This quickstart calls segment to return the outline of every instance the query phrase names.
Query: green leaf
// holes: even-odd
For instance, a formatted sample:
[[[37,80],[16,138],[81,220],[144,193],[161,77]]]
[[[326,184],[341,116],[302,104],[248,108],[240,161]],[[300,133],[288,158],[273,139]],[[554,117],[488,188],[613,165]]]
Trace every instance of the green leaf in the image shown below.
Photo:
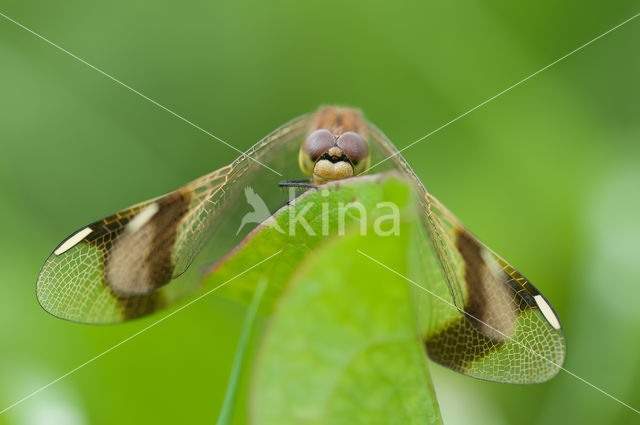
[[[286,293],[278,303],[262,344],[258,362],[254,365],[253,414],[258,424],[419,424],[440,423],[440,417],[429,377],[424,349],[419,338],[411,305],[410,289],[403,279],[386,276],[380,280],[380,269],[356,250],[365,250],[398,272],[407,273],[406,243],[389,244],[386,238],[374,235],[363,237],[356,234],[346,238],[336,238],[309,257],[294,276]],[[409,226],[402,226],[402,234],[409,230]]]
[[[317,247],[339,233],[341,216],[344,217],[345,229],[355,224],[360,225],[360,213],[355,207],[347,209],[343,207],[356,202],[361,205],[366,215],[366,228],[370,227],[390,212],[389,208],[378,206],[382,203],[394,203],[401,211],[401,218],[406,221],[415,221],[415,206],[412,190],[407,182],[393,174],[365,176],[343,181],[319,190],[310,190],[298,197],[293,205],[286,205],[275,213],[272,217],[249,234],[243,242],[224,258],[215,265],[207,276],[206,283],[214,286],[230,279],[235,280],[221,289],[216,293],[248,305],[253,295],[256,284],[261,278],[266,276],[270,282],[261,303],[260,310],[265,316],[270,313],[274,304],[291,278],[298,264]],[[306,209],[304,217],[315,234],[309,234],[302,223],[293,219]],[[258,267],[247,271],[251,267],[280,251],[275,261],[268,261]],[[398,236],[391,235],[385,239],[390,244],[400,243]],[[242,279],[233,278],[242,273]],[[329,231],[323,232],[323,225]]]
[[[424,230],[416,215],[415,201],[410,184],[394,175],[350,179],[335,185],[327,191],[308,191],[296,200],[295,205],[283,207],[266,223],[250,234],[245,241],[214,268],[208,278],[214,285],[246,272],[221,290],[226,296],[248,304],[259,280],[264,279],[268,282],[259,310],[270,319],[259,343],[259,352],[253,363],[249,394],[250,417],[255,424],[425,424],[441,422],[427,367],[426,358],[414,307],[415,296],[405,280],[392,274],[381,274],[380,267],[357,250],[373,257],[402,274],[409,275],[420,269],[412,265],[415,240],[422,240]],[[401,218],[396,234],[382,234],[391,227],[389,222],[376,233],[375,228],[391,210],[380,207],[382,202],[391,202],[399,208]],[[310,235],[299,222],[290,228],[295,231],[282,233],[278,228],[288,231],[291,217],[304,210],[306,219],[315,235]],[[339,222],[344,206],[352,202],[361,203],[363,210],[352,209],[345,217],[346,235],[340,235]],[[251,270],[246,270],[280,250],[279,255]],[[366,224],[362,229],[360,216],[366,216]]]

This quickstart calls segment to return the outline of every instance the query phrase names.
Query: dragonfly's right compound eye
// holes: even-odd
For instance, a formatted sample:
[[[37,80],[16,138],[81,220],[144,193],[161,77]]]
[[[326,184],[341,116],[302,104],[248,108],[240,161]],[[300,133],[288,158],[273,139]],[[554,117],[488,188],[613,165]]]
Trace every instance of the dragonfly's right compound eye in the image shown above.
[[[309,135],[302,144],[299,155],[299,164],[301,169],[305,174],[310,176],[313,175],[313,170],[315,162],[337,142],[333,134],[328,129],[319,129],[309,134]]]
[[[368,144],[362,136],[354,132],[349,131],[341,135],[337,140],[337,144],[347,156],[351,162],[354,168],[354,174],[359,175],[364,172],[369,168],[371,155]]]

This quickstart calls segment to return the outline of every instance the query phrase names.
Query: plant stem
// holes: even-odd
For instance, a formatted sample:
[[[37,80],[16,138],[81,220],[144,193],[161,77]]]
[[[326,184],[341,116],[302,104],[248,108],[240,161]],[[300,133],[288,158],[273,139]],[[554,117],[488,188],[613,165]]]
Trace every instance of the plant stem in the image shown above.
[[[242,367],[252,332],[259,305],[267,283],[267,279],[261,279],[257,286],[243,323],[242,332],[240,336],[229,379],[227,390],[218,421],[216,425],[230,425],[238,388]]]

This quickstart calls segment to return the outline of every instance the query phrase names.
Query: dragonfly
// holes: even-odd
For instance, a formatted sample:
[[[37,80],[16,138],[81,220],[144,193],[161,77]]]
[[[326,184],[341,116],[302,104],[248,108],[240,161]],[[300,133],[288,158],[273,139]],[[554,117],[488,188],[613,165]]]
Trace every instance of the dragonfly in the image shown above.
[[[230,164],[197,179],[172,192],[132,206],[81,228],[62,241],[45,261],[37,278],[36,293],[40,306],[55,316],[76,322],[96,324],[117,323],[146,315],[177,302],[188,292],[176,290],[176,278],[185,272],[210,239],[223,255],[237,243],[229,229],[239,216],[235,209],[242,198],[243,189],[249,185],[273,189],[282,186],[316,187],[371,172],[395,171],[403,175],[415,188],[431,254],[425,253],[425,263],[440,270],[441,279],[429,283],[434,292],[447,298],[448,304],[432,308],[430,324],[422,335],[427,354],[433,361],[462,374],[489,381],[524,384],[544,382],[556,375],[562,367],[566,350],[561,323],[551,304],[523,275],[469,232],[452,213],[428,191],[405,159],[385,135],[356,109],[328,106],[288,122],[265,137]],[[304,175],[303,179],[281,181],[281,177],[264,169],[262,165],[285,172],[291,176]],[[282,204],[282,190],[270,190],[274,197],[264,199],[271,207]]]

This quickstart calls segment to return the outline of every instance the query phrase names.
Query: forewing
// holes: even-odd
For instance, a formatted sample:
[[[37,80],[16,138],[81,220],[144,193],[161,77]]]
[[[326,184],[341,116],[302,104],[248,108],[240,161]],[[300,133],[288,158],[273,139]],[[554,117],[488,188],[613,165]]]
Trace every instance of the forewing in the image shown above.
[[[256,144],[231,164],[198,179],[171,193],[136,205],[84,227],[64,240],[45,261],[37,280],[36,291],[39,302],[46,311],[60,318],[85,323],[113,323],[142,316],[175,302],[191,291],[171,289],[174,285],[165,286],[172,279],[184,273],[209,239],[214,239],[213,255],[222,255],[242,239],[242,235],[235,237],[238,215],[233,209],[239,205],[244,188],[251,184],[262,189],[261,193],[266,204],[273,208],[280,205],[284,196],[277,186],[280,176],[262,167],[257,161],[274,169],[290,173],[289,161],[295,165],[299,139],[306,133],[309,123],[306,115],[281,127]],[[213,257],[206,262],[212,263],[217,258]]]
[[[514,268],[470,234],[444,206],[428,193],[405,159],[377,128],[369,126],[369,140],[383,158],[393,155],[381,168],[395,167],[412,179],[421,195],[425,227],[430,242],[421,246],[419,253],[425,268],[439,268],[439,273],[429,272],[430,280],[425,287],[431,294],[426,310],[421,312],[427,324],[424,330],[427,352],[432,360],[463,374],[491,381],[526,384],[546,381],[558,373],[565,357],[565,343],[559,319],[548,301],[531,283]]]
[[[44,309],[55,316],[74,321],[90,323],[111,323],[142,316],[166,305],[167,300],[165,294],[155,290],[169,281],[173,274],[173,257],[178,236],[177,228],[191,208],[198,208],[197,200],[192,200],[193,188],[188,186],[164,196],[134,206],[86,226],[65,239],[54,251],[45,262],[38,277],[36,289],[38,300]],[[210,176],[216,176],[227,170],[214,171]],[[210,191],[215,192],[218,188],[214,186]]]

